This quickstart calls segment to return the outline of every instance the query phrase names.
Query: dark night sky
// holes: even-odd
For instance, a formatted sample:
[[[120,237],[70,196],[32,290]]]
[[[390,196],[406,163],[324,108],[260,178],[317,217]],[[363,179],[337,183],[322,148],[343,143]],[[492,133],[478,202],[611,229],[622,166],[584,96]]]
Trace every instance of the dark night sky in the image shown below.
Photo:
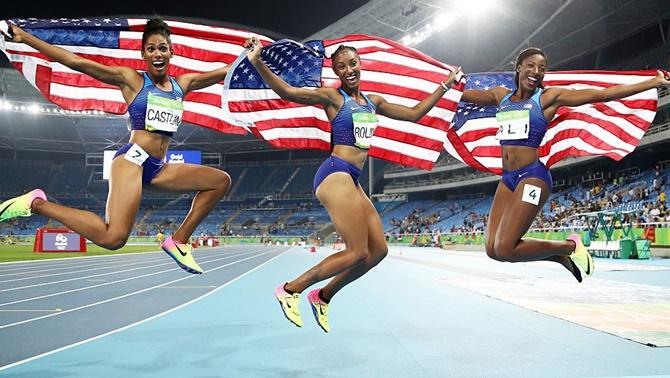
[[[255,1],[187,0],[178,2],[170,1],[124,0],[118,1],[102,0],[81,2],[59,1],[30,1],[10,0],[3,3],[0,12],[0,19],[19,17],[53,18],[60,17],[72,18],[102,16],[115,16],[158,15],[167,18],[185,18],[198,19],[199,23],[207,24],[207,20],[213,20],[218,24],[241,27],[276,38],[286,37],[301,40],[329,25],[366,3],[366,0],[339,0],[335,1],[307,0],[259,0]]]

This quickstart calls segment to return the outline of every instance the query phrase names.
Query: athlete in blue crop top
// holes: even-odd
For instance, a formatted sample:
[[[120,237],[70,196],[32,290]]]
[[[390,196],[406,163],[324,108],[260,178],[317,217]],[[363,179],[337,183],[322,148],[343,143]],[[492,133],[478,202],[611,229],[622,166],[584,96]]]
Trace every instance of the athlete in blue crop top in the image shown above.
[[[257,40],[252,39],[246,42],[250,50],[248,57],[268,85],[282,98],[303,104],[322,105],[331,124],[332,138],[332,153],[319,168],[314,179],[314,188],[317,197],[327,210],[336,229],[346,243],[346,249],[330,256],[292,281],[279,285],[275,290],[275,294],[287,318],[296,325],[302,326],[298,303],[300,293],[317,282],[334,277],[325,287],[310,292],[307,297],[319,326],[325,331],[329,332],[328,315],[328,302],[344,286],[360,277],[382,260],[387,255],[387,247],[379,215],[358,182],[358,178],[366,160],[367,152],[377,121],[377,114],[400,120],[417,121],[429,111],[446,92],[457,76],[453,72],[437,89],[412,108],[387,102],[379,95],[364,95],[360,90],[361,61],[356,51],[353,47],[341,46],[331,55],[334,71],[342,83],[340,88],[320,88],[313,90],[292,87],[270,71],[259,58],[261,49]]]
[[[528,230],[549,196],[552,188],[552,177],[546,166],[539,160],[537,151],[547,130],[549,122],[561,106],[574,106],[622,98],[656,87],[669,84],[662,72],[654,79],[635,84],[614,86],[603,90],[572,90],[557,88],[543,89],[542,81],[548,66],[546,55],[540,49],[528,48],[520,53],[515,64],[516,74],[515,81],[517,87],[513,92],[501,86],[484,91],[467,89],[462,96],[463,101],[484,105],[498,105],[496,119],[499,128],[496,136],[500,141],[502,149],[503,178],[497,189],[489,215],[486,238],[486,251],[491,258],[501,261],[513,262],[547,260],[562,263],[581,283],[582,277],[580,270],[590,276],[593,271],[593,260],[583,245],[578,234],[570,235],[566,241],[554,241],[530,239],[520,239]]]
[[[203,273],[193,258],[188,240],[197,226],[226,193],[230,185],[230,176],[223,171],[205,166],[185,164],[165,164],[165,157],[171,136],[176,132],[181,122],[184,96],[191,91],[206,87],[221,81],[225,78],[228,67],[200,74],[184,74],[173,78],[169,76],[170,61],[173,55],[169,27],[160,18],[147,21],[143,35],[141,54],[146,63],[146,73],[140,73],[129,67],[103,65],[76,55],[64,49],[49,44],[15,26],[10,31],[12,42],[22,42],[34,48],[51,59],[73,69],[89,75],[105,83],[118,86],[128,106],[129,117],[130,141],[118,151],[112,164],[105,220],[91,212],[68,208],[46,200],[44,193],[38,189],[10,201],[4,215],[23,216],[38,213],[57,220],[96,244],[109,249],[117,249],[125,245],[134,223],[139,207],[143,187],[166,191],[180,192],[197,191],[191,209],[181,225],[161,246],[184,270],[193,273]]]

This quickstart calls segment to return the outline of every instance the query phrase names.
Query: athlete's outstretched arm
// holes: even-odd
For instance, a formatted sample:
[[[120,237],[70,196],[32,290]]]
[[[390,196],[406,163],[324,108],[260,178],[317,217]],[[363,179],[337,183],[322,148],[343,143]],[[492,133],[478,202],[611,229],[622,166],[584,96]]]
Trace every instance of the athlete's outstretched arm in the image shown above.
[[[337,91],[331,88],[318,88],[314,90],[293,87],[271,71],[260,58],[262,47],[261,43],[256,37],[252,37],[245,42],[245,47],[250,48],[247,56],[249,60],[259,73],[263,79],[281,98],[303,104],[310,105],[314,105],[318,104],[325,105],[336,103],[338,96]]]
[[[412,107],[390,103],[385,100],[382,96],[376,95],[370,95],[370,99],[375,102],[377,109],[377,113],[381,114],[393,119],[409,121],[415,122],[419,120],[430,111],[433,107],[443,96],[462,73],[460,70],[450,73],[447,79],[430,95]]]
[[[591,89],[575,90],[559,88],[551,88],[547,90],[548,100],[543,99],[548,105],[548,107],[553,106],[557,107],[564,106],[578,106],[591,103],[612,101],[633,95],[653,88],[657,88],[670,85],[670,82],[663,71],[658,71],[657,77],[638,83],[613,86],[605,89]]]
[[[11,31],[13,35],[11,42],[23,43],[37,50],[51,59],[72,69],[86,74],[96,79],[108,84],[120,87],[122,90],[130,85],[139,83],[139,76],[136,71],[128,67],[120,66],[107,66],[79,56],[67,50],[50,44],[34,36],[15,25],[10,25]]]
[[[203,73],[192,73],[180,75],[176,79],[181,88],[183,89],[185,94],[191,91],[208,87],[224,80],[230,67],[227,64],[226,66],[215,70]]]

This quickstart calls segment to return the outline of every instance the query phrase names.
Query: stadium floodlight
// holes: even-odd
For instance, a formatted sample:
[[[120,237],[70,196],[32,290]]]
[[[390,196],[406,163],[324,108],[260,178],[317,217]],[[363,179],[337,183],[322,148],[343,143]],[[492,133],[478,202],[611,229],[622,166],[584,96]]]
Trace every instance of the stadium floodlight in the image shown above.
[[[441,11],[432,21],[425,24],[419,28],[401,38],[400,42],[406,46],[413,46],[417,45],[453,24],[455,20],[467,18],[469,22],[475,22],[497,7],[498,0],[455,0],[450,2],[449,6],[443,6]]]
[[[433,21],[429,22],[422,27],[409,34],[405,36],[401,39],[401,43],[407,46],[414,46],[419,44],[429,38],[434,34],[444,29],[452,23],[453,18],[449,17],[445,14],[439,14]]]
[[[0,101],[0,110],[4,110],[7,111],[12,110],[13,106],[12,106],[11,102],[7,101]]]
[[[491,10],[495,9],[498,1],[496,0],[470,0],[464,1],[461,0],[453,2],[454,8],[461,16],[465,16],[469,18],[469,21],[474,21],[481,18],[481,16],[485,15],[491,11]]]
[[[0,99],[0,111],[10,111],[19,113],[40,114],[46,114],[68,116],[80,116],[87,117],[106,116],[105,112],[98,110],[66,110],[54,105],[46,105],[35,103],[29,103],[13,102],[4,99]]]

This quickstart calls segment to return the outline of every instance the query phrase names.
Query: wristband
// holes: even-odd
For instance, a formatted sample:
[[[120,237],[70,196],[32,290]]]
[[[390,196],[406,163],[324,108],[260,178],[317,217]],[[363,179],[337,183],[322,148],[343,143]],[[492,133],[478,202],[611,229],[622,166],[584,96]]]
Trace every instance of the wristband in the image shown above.
[[[449,91],[450,87],[451,86],[449,86],[442,81],[441,80],[440,84],[442,88],[444,91],[445,92]]]

